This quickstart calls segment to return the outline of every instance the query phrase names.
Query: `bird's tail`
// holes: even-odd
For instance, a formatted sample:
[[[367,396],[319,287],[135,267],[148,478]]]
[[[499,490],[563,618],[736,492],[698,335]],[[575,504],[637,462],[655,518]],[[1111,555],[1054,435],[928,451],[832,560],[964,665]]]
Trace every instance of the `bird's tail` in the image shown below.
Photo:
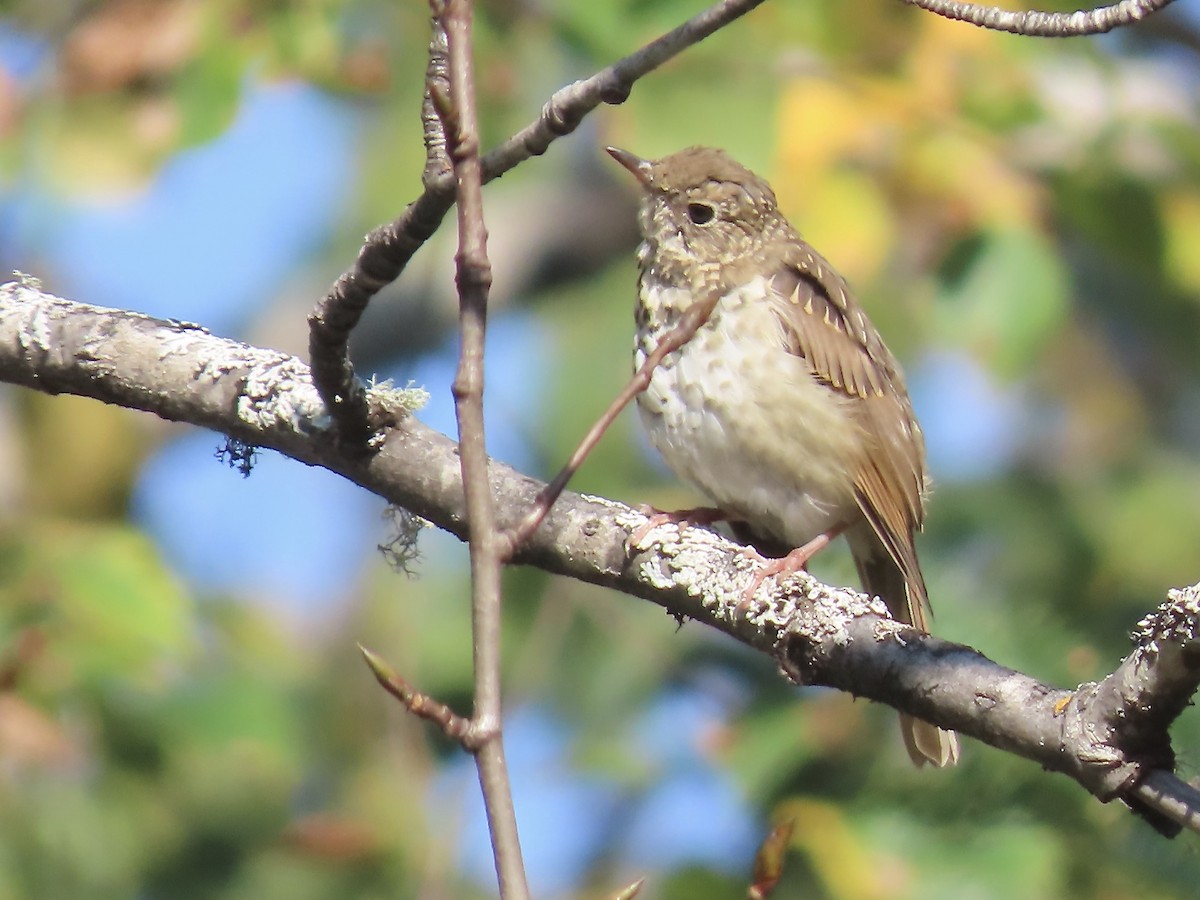
[[[853,554],[865,592],[883,598],[894,618],[927,633],[928,607],[924,582],[915,559],[911,559],[910,574],[908,578],[872,531],[869,538],[850,535]],[[910,759],[918,768],[928,763],[940,768],[956,764],[959,758],[959,744],[956,734],[901,712],[900,719],[902,734]]]

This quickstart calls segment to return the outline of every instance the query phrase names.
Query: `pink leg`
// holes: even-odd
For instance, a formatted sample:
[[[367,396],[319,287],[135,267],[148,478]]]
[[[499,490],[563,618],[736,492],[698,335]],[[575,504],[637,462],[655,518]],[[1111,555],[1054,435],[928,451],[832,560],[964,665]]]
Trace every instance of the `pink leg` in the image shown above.
[[[776,559],[767,559],[750,547],[743,548],[743,553],[751,558],[757,557],[761,564],[755,572],[739,606],[739,612],[749,603],[760,586],[767,578],[783,574],[789,574],[806,569],[808,562],[842,533],[846,526],[842,525],[819,534],[803,545],[790,551],[786,556]]]
[[[673,524],[695,526],[703,526],[730,519],[729,515],[717,508],[704,506],[671,511],[662,511],[647,505],[638,507],[641,512],[649,517],[647,523],[640,527],[630,536],[629,543],[631,547],[639,547],[643,539],[654,529],[665,524]]]

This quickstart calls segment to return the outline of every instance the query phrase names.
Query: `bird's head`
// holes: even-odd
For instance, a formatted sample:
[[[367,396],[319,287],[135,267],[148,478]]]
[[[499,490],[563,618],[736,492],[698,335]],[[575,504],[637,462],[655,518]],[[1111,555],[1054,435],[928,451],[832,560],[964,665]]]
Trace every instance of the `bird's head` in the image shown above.
[[[692,265],[729,265],[761,255],[764,247],[781,236],[787,226],[780,215],[774,194],[767,182],[729,157],[723,150],[694,146],[657,160],[645,160],[625,150],[609,147],[608,153],[634,175],[644,190],[640,219],[641,230],[654,261],[661,266]]]

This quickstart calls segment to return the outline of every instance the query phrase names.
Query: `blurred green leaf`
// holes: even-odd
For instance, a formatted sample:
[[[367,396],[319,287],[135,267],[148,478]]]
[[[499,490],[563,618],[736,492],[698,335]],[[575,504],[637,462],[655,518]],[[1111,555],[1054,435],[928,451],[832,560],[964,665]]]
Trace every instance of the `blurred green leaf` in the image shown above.
[[[178,73],[171,95],[177,105],[180,122],[180,142],[182,146],[193,146],[214,138],[228,127],[234,116],[241,96],[241,89],[245,75],[245,58],[237,44],[218,39],[206,41],[202,51]]]
[[[891,896],[920,897],[943,900],[979,894],[998,900],[1037,897],[1060,897],[1069,894],[1069,873],[1064,863],[1065,847],[1056,831],[1024,821],[978,822],[970,835],[958,834],[955,838],[902,817],[878,816],[865,823],[865,830],[877,844],[893,847],[903,887]],[[953,841],[954,851],[947,854],[944,845],[948,839]]]
[[[1026,374],[1036,358],[1050,346],[1066,319],[1069,297],[1067,279],[1063,265],[1047,242],[1033,231],[1006,231],[981,234],[958,248],[958,257],[950,262],[946,284],[938,304],[938,329],[945,342],[967,346],[1004,378],[1017,379]]]
[[[31,589],[41,591],[48,602],[46,628],[51,636],[54,659],[82,685],[112,681],[135,684],[143,688],[160,688],[194,650],[193,611],[184,588],[165,566],[148,538],[124,525],[81,525],[49,521],[34,533],[22,536],[31,543],[25,566]]]

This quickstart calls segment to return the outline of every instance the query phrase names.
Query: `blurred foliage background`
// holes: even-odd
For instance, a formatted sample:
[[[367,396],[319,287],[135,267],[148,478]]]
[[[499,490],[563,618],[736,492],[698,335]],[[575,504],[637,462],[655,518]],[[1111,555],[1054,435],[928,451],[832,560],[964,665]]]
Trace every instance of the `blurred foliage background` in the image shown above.
[[[1200,578],[1200,17],[1183,4],[1109,37],[1048,42],[988,33],[884,0],[774,0],[637,85],[631,98],[485,191],[496,276],[488,396],[493,451],[529,472],[548,476],[628,374],[634,282],[634,191],[599,149],[608,142],[654,157],[696,142],[721,146],[771,180],[789,217],[849,278],[907,369],[937,482],[921,552],[941,634],[1062,687],[1102,676],[1125,654],[1129,629],[1172,588]],[[470,654],[464,552],[452,539],[426,532],[411,578],[392,572],[374,546],[391,538],[381,503],[331,476],[265,455],[247,480],[212,458],[221,438],[86,401],[5,389],[0,406],[0,898],[469,898],[495,895],[489,853],[470,761],[379,691],[354,648],[362,640],[423,689],[467,710]],[[525,570],[507,573],[508,743],[518,814],[533,887],[539,897],[600,897],[645,873],[647,899],[744,897],[756,844],[777,819],[797,820],[781,898],[1164,898],[1193,896],[1200,865],[1193,837],[1166,843],[1116,805],[1102,806],[1066,780],[968,740],[956,771],[911,769],[889,711],[827,691],[790,689],[761,658],[636,600]],[[0,10],[0,261],[75,299],[198,321],[221,333],[303,354],[305,313],[354,257],[361,235],[417,195],[422,158],[418,112],[428,30],[424,4],[360,0],[9,0]],[[531,120],[551,91],[625,54],[702,8],[684,0],[484,0],[477,19],[481,112],[487,144]],[[453,235],[442,233],[372,308],[354,347],[361,371],[423,384],[434,394],[425,420],[449,430]],[[578,476],[574,488],[671,509],[698,500],[666,475],[627,416]],[[1184,775],[1196,772],[1200,725],[1191,713],[1175,729]],[[818,562],[818,575],[852,584],[849,556],[837,549]]]

